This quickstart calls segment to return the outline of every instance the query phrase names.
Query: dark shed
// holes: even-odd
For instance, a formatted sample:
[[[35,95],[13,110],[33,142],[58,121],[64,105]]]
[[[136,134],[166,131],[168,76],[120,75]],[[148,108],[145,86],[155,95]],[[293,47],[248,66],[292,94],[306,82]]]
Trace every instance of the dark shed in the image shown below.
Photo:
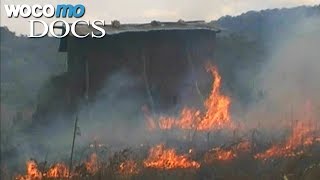
[[[67,81],[62,94],[63,104],[67,104],[68,108],[79,104],[79,100],[88,98],[89,101],[94,99],[97,93],[104,85],[105,80],[116,72],[124,69],[129,74],[142,82],[141,85],[136,88],[146,95],[146,104],[157,111],[169,108],[177,104],[182,86],[186,84],[193,86],[199,83],[195,83],[196,79],[193,74],[205,73],[205,64],[214,58],[214,46],[217,30],[212,24],[201,21],[194,21],[162,22],[154,21],[147,24],[119,24],[119,22],[115,22],[110,25],[103,26],[107,35],[100,39],[92,38],[85,38],[81,39],[74,37],[71,33],[65,38],[61,39],[60,48],[60,52],[66,52],[68,57],[67,62],[67,73],[65,74]],[[77,25],[76,32],[81,35],[84,35],[91,32],[97,33],[92,27],[85,25]]]

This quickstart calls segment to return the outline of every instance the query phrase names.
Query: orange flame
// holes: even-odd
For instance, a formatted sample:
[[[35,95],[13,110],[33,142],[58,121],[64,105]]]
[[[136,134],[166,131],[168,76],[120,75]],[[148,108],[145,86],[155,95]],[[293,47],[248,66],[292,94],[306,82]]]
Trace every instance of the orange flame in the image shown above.
[[[145,167],[163,169],[169,170],[167,169],[186,168],[199,168],[200,164],[195,161],[190,161],[187,155],[177,155],[175,150],[173,149],[165,149],[164,145],[160,144],[150,149],[148,158],[144,161],[144,165]]]
[[[211,163],[215,161],[229,161],[235,159],[238,155],[240,153],[245,153],[250,151],[251,149],[251,145],[249,141],[244,141],[242,142],[241,142],[231,148],[227,150],[220,148],[214,148],[205,154],[204,158],[204,162],[209,163]]]
[[[129,175],[138,174],[139,172],[138,167],[137,169],[137,164],[136,162],[132,160],[127,160],[129,161],[122,162],[119,167],[119,173],[123,175],[127,175],[125,176]]]
[[[28,162],[27,160],[27,174],[23,176],[21,175],[20,175],[15,179],[20,180],[40,180],[46,177],[47,178],[68,178],[68,175],[69,171],[66,165],[62,163],[58,163],[51,166],[47,171],[47,172],[42,174],[38,168],[38,164],[33,160],[29,160]]]
[[[27,171],[26,175],[22,176],[23,175],[19,175],[15,178],[18,180],[40,180],[44,178],[60,178],[58,179],[64,178],[68,178],[69,176],[69,168],[63,163],[59,163],[52,165],[48,170],[47,168],[46,172],[41,173],[41,172],[38,168],[38,164],[33,160],[28,160],[26,166],[27,164]],[[92,174],[92,175],[99,171],[98,161],[98,157],[96,153],[92,153],[88,161],[84,162],[85,167],[88,173]],[[77,174],[71,171],[70,176],[71,177],[76,176]]]
[[[209,97],[205,102],[205,106],[207,110],[204,117],[203,118],[198,126],[198,130],[201,130],[206,131],[214,129],[220,129],[232,125],[231,120],[229,112],[229,109],[231,102],[230,98],[221,94],[220,92],[221,84],[221,77],[218,72],[217,68],[210,65],[208,67],[208,71],[210,71],[212,75],[215,79],[213,85],[213,87],[211,93]]]
[[[87,162],[84,163],[87,171],[91,174],[94,174],[98,172],[99,166],[98,161],[98,157],[96,153],[92,153],[89,158]]]
[[[174,127],[182,129],[192,129],[196,128],[196,126],[200,121],[200,111],[198,110],[193,109],[189,108],[184,108],[181,112],[179,117],[178,118],[168,117],[163,117],[163,116],[159,118],[159,128],[163,130],[171,129]]]
[[[15,178],[18,180],[38,180],[42,179],[42,174],[38,168],[38,163],[37,165],[36,161],[32,160],[28,160],[26,163],[27,168],[26,173],[26,175],[24,176],[20,175]]]
[[[215,80],[212,86],[212,90],[210,96],[206,100],[204,104],[206,111],[203,113],[199,110],[185,107],[177,118],[161,116],[158,121],[158,125],[160,129],[165,130],[174,128],[185,129],[195,129],[201,131],[207,131],[219,129],[227,127],[232,127],[232,124],[230,116],[229,109],[231,102],[230,98],[221,94],[220,92],[221,84],[221,78],[216,67],[208,65],[207,70],[211,73]],[[149,122],[156,122],[150,115],[145,112],[145,117],[146,117],[149,129],[154,129],[155,127],[154,123]]]
[[[317,140],[313,137],[312,132],[314,132],[314,128],[315,127],[310,124],[302,122],[297,122],[294,128],[290,137],[283,146],[279,145],[275,145],[273,146],[269,149],[262,153],[258,153],[255,157],[257,159],[261,159],[265,160],[272,157],[290,157],[299,155],[303,153],[303,150],[298,151],[296,150],[300,148],[299,147],[312,145],[315,140]]]
[[[204,162],[207,163],[212,163],[217,160],[218,161],[225,161],[234,160],[232,159],[236,158],[236,153],[232,150],[226,150],[219,148],[215,148],[210,151],[206,153],[205,152],[204,158]]]
[[[312,105],[310,101],[306,101],[304,109],[305,108],[303,116],[304,121],[298,121],[295,123],[290,136],[284,145],[275,145],[273,146],[269,149],[264,152],[256,154],[254,158],[265,160],[272,157],[290,157],[299,155],[304,153],[304,151],[300,148],[309,146],[318,141],[315,133],[317,130],[316,121],[312,120],[313,118],[313,114]]]
[[[225,161],[234,159],[236,156],[235,152],[232,150],[226,150],[218,148],[216,148],[212,151],[216,152],[214,153],[216,158],[214,159]]]
[[[68,178],[69,171],[66,165],[61,163],[58,163],[54,165],[47,171],[46,176],[46,177],[51,178]]]
[[[159,128],[163,130],[165,130],[172,129],[175,125],[176,120],[175,119],[171,117],[166,117],[168,118],[164,117],[160,117],[159,122]]]
[[[195,109],[188,108],[184,108],[181,113],[181,117],[179,121],[176,121],[177,126],[181,128],[182,129],[192,129],[196,128],[197,124],[199,123],[201,119],[200,118],[200,111]]]

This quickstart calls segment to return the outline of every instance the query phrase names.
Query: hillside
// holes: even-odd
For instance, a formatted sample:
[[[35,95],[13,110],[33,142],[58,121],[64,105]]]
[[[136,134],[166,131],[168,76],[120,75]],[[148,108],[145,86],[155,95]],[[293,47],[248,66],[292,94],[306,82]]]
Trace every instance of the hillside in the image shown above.
[[[230,16],[226,16],[222,17],[215,21],[212,22],[220,27],[221,27],[224,32],[229,34],[234,33],[239,34],[245,36],[250,39],[257,39],[267,41],[272,37],[278,34],[284,33],[283,29],[289,29],[298,23],[301,19],[305,18],[316,17],[320,16],[320,5],[311,7],[303,6],[293,8],[271,9],[259,11],[250,11],[234,17]]]

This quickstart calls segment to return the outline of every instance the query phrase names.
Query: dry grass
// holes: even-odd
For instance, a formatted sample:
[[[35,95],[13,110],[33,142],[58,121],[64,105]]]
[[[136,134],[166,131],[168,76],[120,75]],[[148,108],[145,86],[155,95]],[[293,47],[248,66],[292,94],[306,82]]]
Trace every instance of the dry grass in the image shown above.
[[[83,163],[74,168],[77,175],[71,178],[76,180],[91,179],[95,180],[106,179],[151,179],[155,180],[160,179],[191,179],[205,179],[242,180],[251,180],[260,179],[264,180],[277,179],[302,180],[320,180],[320,156],[319,145],[315,145],[303,154],[295,157],[277,158],[265,160],[266,161],[253,159],[251,152],[241,154],[232,160],[222,161],[215,161],[208,163],[203,160],[204,153],[200,152],[192,155],[192,158],[201,164],[200,168],[196,169],[174,169],[168,170],[149,168],[143,167],[143,161],[147,155],[147,152],[143,149],[138,149],[134,150],[130,149],[125,149],[115,153],[106,161],[99,161],[99,170],[93,174],[87,171]],[[137,165],[135,173],[124,173],[119,170],[120,164],[129,160],[135,161]],[[51,178],[42,178],[46,180]],[[64,178],[55,178],[59,180]]]

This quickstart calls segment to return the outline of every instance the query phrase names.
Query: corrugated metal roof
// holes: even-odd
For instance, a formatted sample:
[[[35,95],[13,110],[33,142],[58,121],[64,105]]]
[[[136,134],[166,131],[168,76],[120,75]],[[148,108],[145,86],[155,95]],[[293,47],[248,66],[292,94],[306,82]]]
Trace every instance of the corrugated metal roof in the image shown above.
[[[104,28],[105,30],[107,35],[112,35],[129,32],[146,32],[150,31],[169,30],[208,30],[212,31],[219,32],[219,28],[218,30],[212,23],[207,23],[204,21],[189,21],[185,22],[180,20],[181,21],[175,22],[166,22],[152,21],[151,23],[141,24],[121,24],[118,22],[108,25],[102,26],[98,26]],[[91,26],[89,26],[85,24],[78,24],[76,27],[76,32],[80,35],[84,35],[92,32],[96,34],[100,33],[100,31],[98,31]],[[72,33],[69,33],[70,36],[72,36]]]

